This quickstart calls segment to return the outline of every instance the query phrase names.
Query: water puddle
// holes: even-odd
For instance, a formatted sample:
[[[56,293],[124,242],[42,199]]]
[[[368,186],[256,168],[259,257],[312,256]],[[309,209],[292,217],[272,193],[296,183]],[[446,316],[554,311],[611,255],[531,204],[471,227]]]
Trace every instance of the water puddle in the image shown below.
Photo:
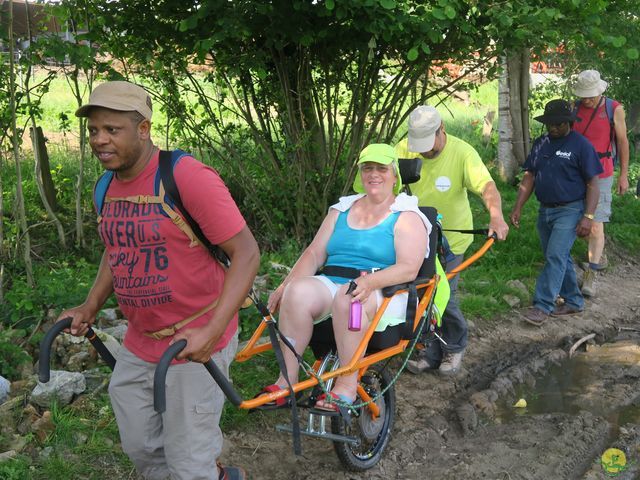
[[[573,358],[564,360],[560,365],[554,365],[543,377],[537,377],[534,387],[523,384],[517,385],[515,399],[509,404],[498,405],[496,420],[502,423],[508,421],[518,415],[553,413],[563,413],[576,414],[583,409],[605,418],[613,425],[614,432],[627,423],[640,424],[640,346],[638,340],[625,340],[601,345],[589,345],[586,352],[577,353]],[[514,402],[519,399],[526,400],[526,408],[514,408]]]

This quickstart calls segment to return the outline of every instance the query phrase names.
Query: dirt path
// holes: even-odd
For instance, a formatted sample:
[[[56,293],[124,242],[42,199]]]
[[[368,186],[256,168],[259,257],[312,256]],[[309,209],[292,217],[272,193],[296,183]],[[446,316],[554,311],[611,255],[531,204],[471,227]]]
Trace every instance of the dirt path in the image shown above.
[[[391,441],[381,463],[363,474],[345,472],[328,441],[303,438],[303,456],[293,456],[291,436],[273,431],[275,424],[289,422],[287,413],[259,412],[265,428],[260,431],[225,431],[227,441],[223,455],[224,462],[244,466],[251,479],[304,479],[309,478],[366,479],[589,479],[606,478],[599,461],[603,452],[612,445],[622,445],[627,451],[629,468],[617,478],[636,478],[640,455],[640,425],[628,424],[618,429],[607,415],[594,415],[585,408],[571,413],[528,413],[506,419],[497,411],[500,405],[512,405],[517,398],[516,391],[524,385],[534,386],[538,376],[567,357],[568,348],[576,339],[595,332],[597,344],[612,339],[620,332],[620,327],[640,329],[640,269],[637,260],[618,258],[616,267],[598,280],[598,298],[588,302],[585,314],[564,319],[552,319],[542,329],[524,323],[516,312],[499,319],[475,322],[461,373],[453,381],[428,373],[416,376],[405,372],[397,383],[397,415]],[[586,403],[599,401],[613,412],[619,407],[640,404],[640,360],[624,368],[613,368],[606,362],[597,362],[599,380],[586,388],[580,399]]]

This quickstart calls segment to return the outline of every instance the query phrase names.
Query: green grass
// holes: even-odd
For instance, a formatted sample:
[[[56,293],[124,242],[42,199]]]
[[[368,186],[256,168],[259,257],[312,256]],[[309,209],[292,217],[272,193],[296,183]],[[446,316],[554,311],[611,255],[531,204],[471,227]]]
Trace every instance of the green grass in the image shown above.
[[[15,459],[0,464],[0,478],[4,480],[20,479],[47,480],[59,480],[80,479],[102,480],[106,478],[128,478],[134,467],[119,446],[118,430],[110,407],[108,395],[104,394],[95,398],[87,397],[71,406],[59,408],[53,404],[51,411],[55,429],[41,445],[35,438],[31,440],[39,449],[35,452],[46,451],[46,455],[39,454],[35,459],[23,454]]]
[[[5,480],[24,480],[30,478],[31,473],[31,463],[27,457],[20,457],[1,463],[0,464],[0,479]]]
[[[615,195],[613,201],[611,223],[605,227],[606,234],[613,242],[616,245],[631,253],[640,251],[640,199],[636,198],[633,194],[629,193],[621,197]],[[632,186],[635,188],[635,182]]]

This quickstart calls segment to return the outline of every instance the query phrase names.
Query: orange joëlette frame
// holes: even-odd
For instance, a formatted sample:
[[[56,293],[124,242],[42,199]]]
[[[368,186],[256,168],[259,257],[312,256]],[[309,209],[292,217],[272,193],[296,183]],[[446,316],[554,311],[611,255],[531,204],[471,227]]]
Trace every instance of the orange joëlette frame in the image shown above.
[[[376,313],[350,362],[336,370],[324,373],[319,377],[325,382],[332,378],[353,373],[359,370],[359,377],[372,365],[404,351],[409,343],[409,340],[402,340],[396,345],[366,356],[362,357],[377,326],[392,297],[386,297]],[[273,349],[270,341],[258,343],[268,323],[273,319],[269,316],[263,319],[246,345],[236,356],[236,361],[241,362],[246,361],[255,355]],[[427,288],[419,302],[414,320],[414,329],[416,328],[435,291],[439,276],[435,275],[427,282],[416,285],[418,289]],[[274,401],[279,398],[289,395],[289,389],[286,388],[275,392],[265,393],[255,398],[242,401],[238,408],[247,409],[253,409]],[[448,280],[465,269],[484,255],[494,242],[494,238],[488,238],[481,248],[456,268],[447,274]],[[316,378],[312,377],[291,385],[295,393],[311,388],[319,383]],[[358,392],[364,402],[368,402],[370,398],[362,387],[358,386]],[[373,415],[377,416],[375,404],[371,403],[369,407]],[[394,295],[408,291],[406,290],[398,290]]]

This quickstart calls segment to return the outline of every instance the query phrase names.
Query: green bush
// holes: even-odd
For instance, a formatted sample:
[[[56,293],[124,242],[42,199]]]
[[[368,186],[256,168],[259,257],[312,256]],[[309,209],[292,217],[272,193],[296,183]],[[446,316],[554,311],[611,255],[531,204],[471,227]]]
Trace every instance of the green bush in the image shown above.
[[[9,290],[5,293],[5,300],[2,311],[5,322],[26,327],[34,324],[45,316],[49,308],[60,309],[77,305],[84,301],[86,295],[94,280],[98,266],[97,261],[88,261],[84,258],[74,258],[70,255],[34,265],[34,278],[37,288],[33,288],[28,285],[25,277],[18,272],[11,278]]]
[[[0,463],[0,479],[5,480],[22,480],[30,478],[30,474],[29,463],[26,459],[22,458],[18,458],[7,462]]]
[[[15,329],[3,330],[0,325],[0,374],[10,380],[15,380],[19,379],[19,372],[22,365],[31,361],[31,357],[18,343],[25,335],[25,330]],[[4,478],[0,474],[0,478]]]

